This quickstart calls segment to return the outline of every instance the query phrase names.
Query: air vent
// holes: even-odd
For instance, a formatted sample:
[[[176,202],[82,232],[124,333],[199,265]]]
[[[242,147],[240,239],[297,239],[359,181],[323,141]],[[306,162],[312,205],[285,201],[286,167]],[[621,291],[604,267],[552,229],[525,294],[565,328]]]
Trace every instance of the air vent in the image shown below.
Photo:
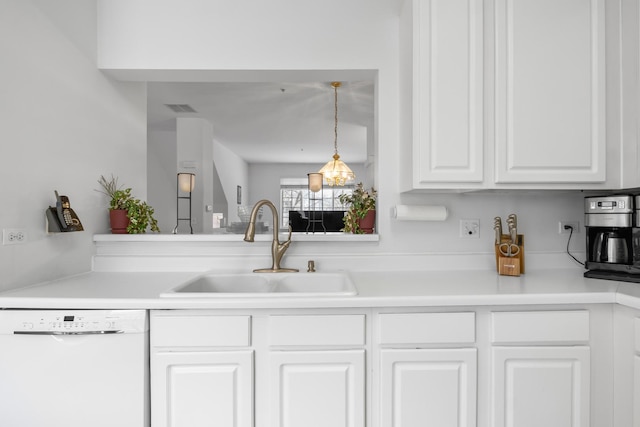
[[[187,104],[165,104],[165,106],[166,106],[174,112],[179,113],[196,113],[197,111]]]

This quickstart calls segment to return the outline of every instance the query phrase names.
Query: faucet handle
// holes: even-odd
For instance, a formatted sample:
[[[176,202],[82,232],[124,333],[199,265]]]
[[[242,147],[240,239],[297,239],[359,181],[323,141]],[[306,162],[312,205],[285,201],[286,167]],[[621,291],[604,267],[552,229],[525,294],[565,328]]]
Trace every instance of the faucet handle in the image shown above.
[[[315,272],[315,264],[314,260],[309,260],[308,263],[308,268],[307,272]]]
[[[292,233],[292,228],[290,224],[289,223],[288,230],[288,235],[287,242],[290,242],[291,241]]]

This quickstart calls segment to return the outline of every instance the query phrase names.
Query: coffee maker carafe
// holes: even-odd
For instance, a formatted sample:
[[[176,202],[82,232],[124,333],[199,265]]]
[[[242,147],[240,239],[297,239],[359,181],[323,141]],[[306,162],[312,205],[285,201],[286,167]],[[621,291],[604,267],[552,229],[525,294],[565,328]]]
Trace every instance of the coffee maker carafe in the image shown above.
[[[586,268],[592,271],[600,271],[629,273],[633,268],[634,252],[633,243],[633,231],[634,197],[629,195],[594,197],[585,197],[585,222],[587,234],[587,257]]]
[[[617,230],[613,230],[611,231],[604,231],[596,232],[593,247],[593,252],[592,261],[597,262],[624,264],[628,263],[629,259],[629,251],[624,233]]]

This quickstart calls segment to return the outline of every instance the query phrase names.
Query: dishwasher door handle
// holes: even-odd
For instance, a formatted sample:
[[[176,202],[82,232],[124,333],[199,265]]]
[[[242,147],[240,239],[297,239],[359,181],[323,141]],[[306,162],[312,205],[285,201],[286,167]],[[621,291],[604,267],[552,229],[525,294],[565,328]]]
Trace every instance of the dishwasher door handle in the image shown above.
[[[67,335],[65,336],[74,335],[101,335],[120,334],[125,332],[121,330],[101,330],[99,331],[14,331],[14,335],[44,335],[48,336],[53,335]]]

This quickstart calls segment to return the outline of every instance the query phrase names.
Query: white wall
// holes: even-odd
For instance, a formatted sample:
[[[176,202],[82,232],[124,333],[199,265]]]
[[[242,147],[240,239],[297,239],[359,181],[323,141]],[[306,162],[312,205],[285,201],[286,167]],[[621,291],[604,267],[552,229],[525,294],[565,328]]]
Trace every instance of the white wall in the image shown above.
[[[346,69],[367,69],[381,60],[395,64],[397,52],[397,18],[398,0],[325,0],[320,2],[292,0],[248,1],[214,0],[99,0],[99,51],[98,66],[105,69],[236,70],[343,69],[335,66],[341,64]]]
[[[224,192],[226,197],[228,208],[227,224],[240,221],[238,216],[237,191],[237,186],[241,186],[241,205],[248,205],[250,187],[248,179],[249,174],[248,169],[248,164],[235,153],[219,142],[214,140],[213,149],[213,161]]]
[[[582,221],[582,193],[522,192],[495,194],[400,194],[399,174],[402,169],[411,166],[400,161],[400,147],[409,142],[400,140],[399,103],[399,0],[328,0],[321,2],[302,2],[298,0],[272,0],[268,2],[241,2],[222,0],[105,0],[99,2],[99,67],[130,79],[157,79],[169,76],[187,80],[209,79],[208,70],[341,70],[345,71],[374,70],[377,74],[376,102],[377,144],[376,186],[379,191],[378,230],[381,236],[380,243],[348,246],[351,251],[391,253],[445,251],[456,253],[492,252],[492,225],[494,216],[506,216],[513,212],[519,214],[522,231],[527,234],[527,251],[564,252],[568,236],[558,234],[558,220]],[[427,204],[445,204],[451,211],[448,221],[435,223],[401,222],[391,219],[391,208],[398,203]],[[460,239],[459,220],[463,218],[478,218],[481,222],[481,239]],[[292,252],[327,253],[334,249],[330,243],[293,247]],[[583,251],[584,232],[573,237],[572,250]],[[174,70],[199,70],[197,74],[182,74]],[[241,73],[228,73],[227,78],[242,77]],[[252,191],[251,200],[261,197]]]
[[[147,149],[147,182],[153,182],[155,185],[148,185],[148,202],[154,209],[154,216],[162,233],[170,233],[176,225],[176,192],[177,136],[175,130],[169,131],[150,130],[148,134]]]
[[[107,176],[113,173],[140,198],[146,197],[146,88],[144,84],[116,82],[104,76],[95,66],[96,44],[96,2],[90,1],[3,0],[0,16],[0,79],[3,83],[0,98],[0,157],[4,162],[0,172],[0,197],[3,201],[0,211],[0,227],[26,229],[28,242],[20,245],[0,246],[0,291],[62,276],[91,270],[92,234],[108,232],[107,200],[95,190],[101,173]],[[68,196],[86,231],[77,233],[45,235],[44,212],[49,205],[55,205],[54,189]]]
[[[376,70],[378,78],[377,97],[377,185],[380,192],[379,213],[380,243],[340,246],[341,251],[392,253],[425,253],[433,251],[460,253],[490,252],[492,216],[518,212],[528,251],[563,253],[567,236],[557,234],[557,220],[582,220],[582,194],[578,192],[456,195],[399,194],[398,172],[405,166],[399,160],[398,86],[398,21],[396,0],[329,0],[322,2],[301,2],[297,0],[273,0],[269,2],[132,0],[81,1],[4,0],[0,20],[0,54],[3,59],[0,76],[5,83],[0,101],[1,158],[6,160],[0,171],[0,195],[4,201],[0,216],[1,228],[25,228],[29,243],[0,247],[0,291],[91,269],[92,234],[108,232],[105,198],[95,191],[99,176],[113,173],[140,198],[146,198],[146,85],[114,81],[96,69],[96,43],[100,46],[99,65],[106,69],[134,70],[133,78],[140,78],[144,70],[347,70]],[[54,202],[54,189],[68,195],[85,228],[85,232],[48,236],[44,232],[44,209]],[[392,219],[389,211],[396,203],[445,204],[451,209],[450,219],[442,223],[399,222]],[[481,238],[473,240],[458,238],[459,218],[480,218]],[[334,243],[292,247],[292,253],[335,253]],[[571,248],[582,251],[584,233],[575,237]],[[99,14],[98,43],[95,38],[96,10]]]
[[[213,126],[209,121],[199,118],[177,118],[177,163],[174,168],[180,173],[195,173],[195,187],[191,195],[191,220],[194,233],[211,232],[212,226],[212,213],[200,208],[213,203],[213,172],[210,166],[213,161]],[[188,218],[189,210],[189,201],[185,199],[180,199],[180,218]],[[189,221],[181,220],[177,232],[184,233],[190,232]],[[186,192],[181,194],[182,198],[187,196]]]
[[[245,2],[197,0],[179,2],[168,0],[99,0],[99,46],[98,67],[109,70],[142,70],[152,78],[153,71],[180,70],[374,70],[377,75],[377,119],[378,159],[384,159],[384,163],[379,163],[377,188],[387,197],[381,199],[381,209],[386,211],[399,198],[398,163],[398,5],[396,0],[328,0],[321,2],[302,2],[295,0],[274,0],[267,2]],[[382,215],[378,229],[382,233],[389,229],[388,218]]]

